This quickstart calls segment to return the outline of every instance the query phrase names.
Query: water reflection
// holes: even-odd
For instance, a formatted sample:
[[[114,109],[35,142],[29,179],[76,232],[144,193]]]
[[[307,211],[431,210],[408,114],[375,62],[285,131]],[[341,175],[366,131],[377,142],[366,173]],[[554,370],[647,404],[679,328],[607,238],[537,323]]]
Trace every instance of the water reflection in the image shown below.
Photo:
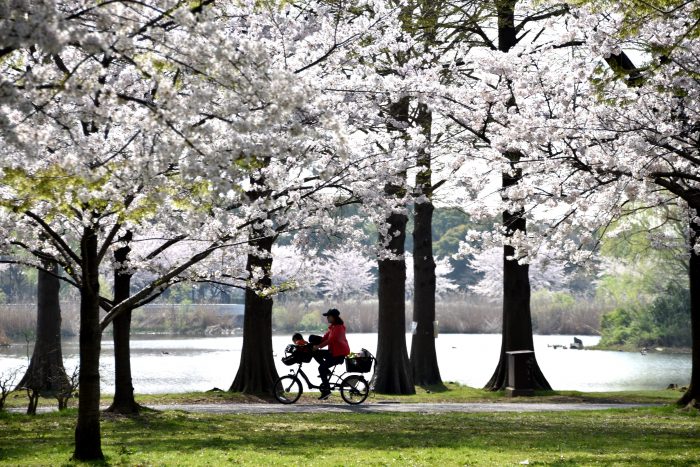
[[[651,353],[645,356],[638,353],[583,350],[565,350],[548,347],[555,344],[566,345],[574,340],[572,336],[535,336],[535,351],[542,370],[554,388],[588,391],[605,391],[651,389],[664,389],[669,383],[688,384],[691,368],[690,355]],[[215,387],[227,389],[235,376],[239,362],[242,344],[242,337],[208,337],[204,338],[149,336],[138,336],[131,341],[133,382],[136,393],[154,393],[200,391]],[[497,363],[501,337],[496,334],[442,334],[436,341],[437,351],[442,378],[446,381],[455,381],[479,388],[488,380]],[[0,350],[0,372],[27,364],[26,344],[16,344]],[[113,392],[113,346],[111,340],[104,340],[101,362],[102,390],[107,393]],[[348,334],[351,350],[367,349],[374,353],[377,341],[377,334]],[[273,337],[278,372],[285,375],[290,369],[279,361],[284,348],[290,341],[290,335]],[[64,341],[64,358],[68,371],[77,365],[78,340]],[[599,337],[582,337],[584,346],[597,344]],[[410,335],[406,335],[407,341],[410,350]],[[313,370],[307,374],[315,375]]]

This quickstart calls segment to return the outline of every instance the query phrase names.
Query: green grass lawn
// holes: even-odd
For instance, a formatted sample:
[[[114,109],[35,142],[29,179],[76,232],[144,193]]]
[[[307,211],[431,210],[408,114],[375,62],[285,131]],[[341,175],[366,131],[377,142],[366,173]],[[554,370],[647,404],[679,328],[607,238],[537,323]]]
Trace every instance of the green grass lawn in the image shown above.
[[[108,463],[114,465],[224,465],[237,464],[260,465],[517,465],[526,460],[532,465],[698,465],[700,461],[700,418],[696,413],[665,407],[587,412],[440,414],[377,413],[240,415],[216,415],[190,414],[174,411],[150,412],[131,418],[104,415],[102,424],[103,448]],[[21,414],[0,413],[0,465],[69,465],[76,413],[74,408],[64,412],[28,416]]]
[[[487,402],[618,402],[641,403],[658,403],[669,404],[680,398],[682,393],[676,390],[604,392],[552,391],[540,391],[535,398],[507,398],[503,392],[493,392],[452,383],[446,383],[444,387],[416,387],[416,394],[408,396],[397,396],[371,393],[366,403],[389,402],[409,402],[413,403],[434,402],[446,403]],[[199,392],[164,394],[145,394],[136,396],[137,401],[144,405],[235,403],[253,403],[268,402],[277,403],[270,397],[261,397],[223,391],[214,391],[210,392]],[[6,407],[21,408],[28,406],[25,392],[14,392],[7,398]],[[320,403],[316,399],[318,393],[305,392],[299,403]],[[56,400],[41,398],[39,405],[45,407],[56,406]],[[111,395],[105,393],[102,397],[102,405],[107,406],[111,401]],[[340,401],[339,396],[333,398],[328,402],[335,403]],[[72,399],[69,405],[74,405],[78,402]]]

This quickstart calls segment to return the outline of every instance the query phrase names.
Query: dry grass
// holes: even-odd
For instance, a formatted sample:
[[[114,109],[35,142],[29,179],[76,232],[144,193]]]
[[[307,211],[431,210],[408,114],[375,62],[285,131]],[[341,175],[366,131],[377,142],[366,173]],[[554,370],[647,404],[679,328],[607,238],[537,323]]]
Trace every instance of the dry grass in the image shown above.
[[[212,326],[218,326],[226,330],[232,330],[235,326],[235,319],[231,316],[225,316],[218,314],[215,306],[207,305],[194,305],[160,304],[158,305],[150,305],[146,308],[136,309],[132,314],[132,330],[136,332],[153,332],[177,334],[189,334],[193,335],[204,334],[207,329]]]
[[[15,340],[32,339],[36,331],[36,304],[12,304],[8,305],[0,305],[0,342],[2,342],[3,333],[8,339]],[[61,304],[62,320],[62,334],[68,336],[73,336],[77,335],[79,327],[79,309],[77,303]]]
[[[273,320],[274,326],[278,331],[317,329],[323,326],[321,312],[330,308],[337,308],[341,310],[345,321],[354,332],[376,332],[378,304],[377,300],[361,300],[341,302],[305,302],[288,300],[277,304]],[[572,303],[559,303],[547,296],[535,296],[532,301],[532,309],[533,331],[538,334],[578,334],[583,335],[598,334],[600,326],[600,318],[609,306],[603,303],[581,299]],[[501,303],[480,297],[468,295],[455,295],[437,300],[436,306],[436,318],[440,324],[440,331],[444,333],[497,333],[501,331],[502,319]],[[406,329],[410,329],[413,312],[412,302],[406,302]]]
[[[342,311],[344,319],[353,332],[376,332],[378,303],[376,299],[352,300],[341,302],[321,301],[307,301],[277,297],[273,313],[273,328],[280,332],[318,330],[325,326],[321,313],[330,308],[337,308]],[[195,335],[202,335],[211,326],[218,326],[226,332],[240,325],[233,316],[220,314],[215,306],[163,304],[135,310],[132,316],[132,331],[137,332],[150,332]],[[593,300],[580,299],[569,303],[562,303],[548,295],[534,294],[532,302],[533,331],[538,334],[578,334],[583,335],[598,334],[600,327],[600,318],[605,311],[610,310],[612,305]],[[497,333],[501,331],[502,317],[501,303],[476,296],[456,294],[438,299],[436,306],[436,315],[442,333]],[[0,305],[0,341],[32,339],[35,333],[36,317],[36,305]],[[79,324],[79,312],[77,303],[62,304],[64,335],[77,335]],[[411,301],[406,303],[406,330],[410,329],[413,313]]]

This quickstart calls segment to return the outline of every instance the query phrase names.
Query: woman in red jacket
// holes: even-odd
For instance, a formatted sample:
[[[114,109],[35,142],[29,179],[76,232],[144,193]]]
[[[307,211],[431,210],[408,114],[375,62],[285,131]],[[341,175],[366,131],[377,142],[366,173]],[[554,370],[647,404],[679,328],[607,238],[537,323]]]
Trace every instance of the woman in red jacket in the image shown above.
[[[336,309],[331,309],[322,315],[326,316],[329,324],[328,330],[324,335],[321,342],[314,347],[315,352],[314,357],[319,364],[319,373],[322,381],[321,388],[321,394],[319,399],[323,400],[328,398],[331,392],[329,382],[330,368],[338,364],[343,363],[344,359],[350,352],[348,343],[346,339],[346,329],[343,321],[340,317],[340,312]],[[329,350],[318,350],[327,346]]]

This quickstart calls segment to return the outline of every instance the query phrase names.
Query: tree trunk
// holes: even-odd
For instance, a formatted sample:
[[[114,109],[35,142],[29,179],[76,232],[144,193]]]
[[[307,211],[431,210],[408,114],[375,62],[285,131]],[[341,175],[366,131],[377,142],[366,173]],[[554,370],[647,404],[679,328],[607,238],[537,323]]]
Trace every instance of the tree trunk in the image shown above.
[[[387,218],[388,230],[386,236],[380,234],[380,245],[388,244],[388,248],[394,255],[401,255],[401,259],[383,259],[378,262],[378,334],[377,357],[374,379],[374,387],[377,392],[388,394],[415,394],[415,389],[406,345],[405,328],[405,288],[406,270],[405,261],[403,258],[407,218],[403,213],[392,212]],[[403,124],[408,124],[409,99],[405,97],[391,106],[389,112],[394,120]],[[385,186],[385,196],[390,199],[396,199],[403,196],[405,187],[390,183]],[[390,129],[401,133],[405,139],[405,128],[391,124]]]
[[[242,354],[237,374],[229,390],[235,392],[240,392],[250,394],[272,394],[274,384],[278,377],[273,357],[272,336],[272,316],[273,300],[271,296],[259,292],[271,286],[271,275],[272,259],[270,254],[274,241],[273,237],[261,238],[255,238],[258,234],[254,232],[250,244],[268,257],[261,257],[255,254],[248,254],[246,269],[252,278],[252,271],[259,270],[265,271],[265,275],[258,281],[257,286],[252,284],[245,290],[245,300]]]
[[[26,388],[38,399],[39,396],[59,396],[70,389],[67,375],[63,364],[61,342],[61,313],[59,296],[60,288],[60,280],[57,276],[59,271],[56,263],[50,262],[44,264],[46,271],[38,269],[37,296],[37,323],[36,340],[29,367],[17,387]],[[29,414],[35,414],[36,405],[30,401],[27,412]]]
[[[413,320],[417,325],[412,338],[410,361],[414,385],[442,385],[436,353],[434,328],[435,310],[436,276],[432,245],[432,217],[434,209],[432,202],[433,187],[432,182],[430,142],[432,121],[431,111],[422,103],[418,111],[417,122],[426,138],[426,146],[419,151],[417,162],[419,171],[416,175],[416,188],[418,199],[415,204],[413,237],[414,285]]]
[[[394,260],[384,259],[379,261],[378,266],[379,281],[378,288],[378,298],[379,302],[377,360],[375,370],[375,391],[387,394],[414,394],[415,392],[406,345],[405,330],[405,290],[406,268],[404,259]],[[393,253],[400,255],[404,254],[405,229],[407,220],[405,215],[394,213],[388,217],[389,232],[394,234],[388,246]]]
[[[97,249],[98,244],[97,233],[94,229],[89,227],[84,229],[81,241],[81,258],[82,262],[81,281],[82,281],[80,311],[80,362],[78,419],[75,431],[75,447],[73,458],[80,461],[103,460],[104,458],[101,448],[100,419],[99,403],[100,399],[100,388],[99,359],[101,347],[101,333],[99,315],[99,267]]]
[[[127,310],[116,317],[112,323],[113,333],[115,368],[115,392],[112,404],[106,411],[128,415],[139,413],[140,405],[135,402],[130,362],[130,326],[132,310]],[[121,269],[114,269],[114,303],[117,304],[129,298],[131,293],[130,289],[132,273]],[[115,263],[122,265],[126,263],[131,249],[128,243],[131,241],[132,236],[131,232],[127,232],[121,240],[127,242],[127,244],[114,252]]]
[[[690,215],[690,252],[689,271],[690,293],[690,320],[692,343],[692,357],[691,376],[690,383],[687,390],[678,402],[679,405],[692,405],[696,407],[700,407],[700,256],[693,247],[696,242],[700,242],[700,226],[692,221],[694,216]],[[700,212],[700,205],[697,210],[691,209],[697,216]]]
[[[272,284],[271,276],[272,262],[271,252],[276,236],[270,234],[262,225],[258,227],[254,226],[250,229],[249,246],[258,251],[248,252],[246,267],[249,279],[245,292],[243,343],[239,369],[228,391],[252,394],[272,394],[274,384],[278,377],[274,361],[272,341],[272,316],[273,300],[268,291]],[[254,202],[270,195],[270,191],[265,188],[264,176],[251,177],[251,184],[254,188],[247,192],[250,201]],[[268,158],[262,160],[262,165],[266,166],[270,163]],[[264,272],[258,280],[254,279],[260,271]]]
[[[518,264],[517,260],[509,260],[514,254],[514,248],[507,245],[504,247],[503,294],[503,315],[502,344],[499,361],[493,375],[486,385],[484,389],[497,390],[506,389],[508,373],[506,351],[534,350],[532,331],[530,300],[529,266],[525,264]],[[514,11],[517,0],[505,0],[497,2],[499,51],[507,52],[517,43],[514,19]],[[526,222],[523,208],[513,212],[503,212],[503,222],[507,236],[511,237],[517,232],[526,233]],[[512,151],[504,154],[510,163],[511,172],[502,174],[502,186],[504,190],[519,183],[522,177],[522,172],[517,165],[521,157],[519,152]],[[535,389],[551,389],[533,354],[532,376]],[[509,107],[515,106],[515,99],[511,97]]]
[[[493,375],[484,388],[494,390],[503,390],[507,385],[508,368],[506,351],[534,350],[530,304],[529,266],[525,264],[521,265],[515,260],[505,259],[514,254],[514,248],[507,245],[504,249],[504,273],[503,314],[502,343],[499,362]],[[552,390],[538,365],[535,357],[533,355],[533,375],[534,389]],[[504,213],[504,223],[509,217],[511,229],[518,230],[525,228],[525,221],[521,212],[517,214]]]

